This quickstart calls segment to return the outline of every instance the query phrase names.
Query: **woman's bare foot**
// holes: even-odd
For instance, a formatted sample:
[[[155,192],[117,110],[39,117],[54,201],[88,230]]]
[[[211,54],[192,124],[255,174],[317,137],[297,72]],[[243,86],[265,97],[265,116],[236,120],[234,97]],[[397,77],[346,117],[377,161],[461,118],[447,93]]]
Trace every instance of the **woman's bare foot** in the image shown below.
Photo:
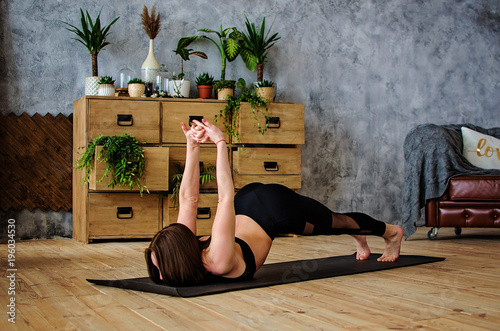
[[[368,246],[365,236],[357,235],[351,235],[355,240],[357,248],[357,252],[356,257],[357,260],[366,260],[370,256],[371,252]]]
[[[383,255],[376,260],[383,262],[392,262],[396,261],[400,254],[400,248],[402,239],[404,235],[404,232],[401,226],[395,225],[387,224],[386,232],[382,237],[385,241],[385,249]]]

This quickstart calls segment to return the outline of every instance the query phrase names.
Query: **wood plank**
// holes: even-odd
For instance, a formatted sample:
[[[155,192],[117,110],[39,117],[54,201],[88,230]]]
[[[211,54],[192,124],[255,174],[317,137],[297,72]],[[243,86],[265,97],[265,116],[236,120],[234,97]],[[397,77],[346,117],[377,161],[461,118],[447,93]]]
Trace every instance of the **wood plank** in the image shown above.
[[[162,101],[162,142],[171,144],[174,143],[185,144],[186,139],[180,127],[180,123],[183,122],[187,125],[189,125],[190,118],[201,117],[208,120],[221,129],[225,137],[226,141],[229,141],[229,137],[226,132],[221,120],[215,122],[216,117],[225,106],[225,102],[191,102],[187,104],[183,102],[175,101],[170,101],[168,102]]]
[[[446,261],[431,264],[241,291],[187,299],[92,285],[85,278],[116,278],[143,277],[147,274],[143,253],[149,242],[105,242],[85,245],[73,240],[21,241],[17,243],[16,263],[18,270],[16,281],[17,318],[15,327],[20,330],[59,329],[99,330],[113,329],[184,330],[188,329],[285,330],[309,329],[318,330],[376,330],[399,329],[444,330],[497,330],[500,323],[500,302],[498,274],[500,270],[500,236],[488,234],[482,229],[472,230],[470,236],[430,242],[426,239],[424,229],[418,229],[415,239],[403,242],[403,252],[447,257]],[[355,250],[354,241],[348,236],[321,236],[307,237],[276,237],[267,262],[275,262],[333,255],[352,254]],[[4,276],[0,281],[0,305],[7,304],[7,280]],[[383,239],[369,237],[372,252],[383,250]],[[0,329],[11,329],[4,318],[0,323]],[[5,262],[6,250],[0,249],[0,260]]]
[[[268,108],[267,113],[264,107],[261,107],[263,114],[257,110],[254,114],[249,103],[241,103],[240,110],[237,121],[238,129],[240,133],[240,140],[242,144],[281,144],[296,145],[305,143],[304,124],[304,105],[287,103],[272,103]],[[266,121],[265,115],[271,117],[279,118],[279,125],[270,125],[266,132],[263,134],[258,131],[257,123],[261,125],[261,127],[265,127]]]
[[[124,99],[107,99],[93,98],[89,100],[89,134],[88,139],[91,140],[100,135],[107,136],[120,135],[125,133],[135,137],[140,142],[145,142],[151,144],[160,143],[160,104],[157,100],[151,99],[135,100],[135,101]],[[118,121],[118,115],[126,115],[131,117],[123,122]]]
[[[63,209],[67,211],[71,211],[72,169],[72,115],[66,117],[60,114],[55,117],[51,114],[41,115],[36,113],[31,117],[25,113],[19,116],[12,114],[0,116],[0,154],[3,170],[0,174],[0,180],[2,187],[0,194],[0,207],[4,212],[9,209],[18,210],[27,209],[31,211],[36,208],[43,210],[50,209],[56,211]]]

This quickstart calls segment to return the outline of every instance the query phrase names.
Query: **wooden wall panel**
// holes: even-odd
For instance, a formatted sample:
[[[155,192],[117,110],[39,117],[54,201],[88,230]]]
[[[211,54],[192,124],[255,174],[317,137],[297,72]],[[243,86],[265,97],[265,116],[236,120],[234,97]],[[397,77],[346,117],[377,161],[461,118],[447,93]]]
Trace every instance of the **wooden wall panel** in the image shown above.
[[[73,115],[67,117],[61,114],[54,116],[50,114],[43,116],[36,114],[31,117],[24,112],[20,117],[12,113],[6,116],[0,116],[0,208],[4,211],[11,209],[18,210],[27,209],[31,211],[36,208],[43,210],[51,209],[55,211],[62,209],[70,212],[72,205],[72,127]]]

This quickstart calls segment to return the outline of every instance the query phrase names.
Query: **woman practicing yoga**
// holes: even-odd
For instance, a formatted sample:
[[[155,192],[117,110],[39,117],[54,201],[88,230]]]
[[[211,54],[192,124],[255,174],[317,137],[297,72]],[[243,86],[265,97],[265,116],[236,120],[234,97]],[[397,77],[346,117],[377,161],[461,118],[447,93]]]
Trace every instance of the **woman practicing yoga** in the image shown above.
[[[385,262],[395,261],[399,256],[403,231],[400,226],[386,224],[361,213],[334,213],[320,203],[312,199],[298,194],[282,185],[254,183],[244,187],[235,195],[228,158],[227,144],[221,131],[206,119],[201,122],[195,121],[190,129],[182,122],[181,127],[186,137],[186,162],[179,193],[179,210],[177,222],[166,227],[157,233],[145,253],[150,278],[156,283],[174,286],[193,285],[207,279],[218,278],[237,280],[247,280],[252,278],[254,274],[264,263],[276,235],[291,233],[303,235],[333,235],[348,234],[354,237],[357,247],[356,259],[362,260],[367,259],[371,253],[364,235],[374,235],[382,237],[385,241],[385,251],[378,261]],[[215,143],[217,149],[216,174],[218,193],[218,205],[210,237],[196,238],[196,223],[199,194],[199,166],[200,144],[209,141]]]

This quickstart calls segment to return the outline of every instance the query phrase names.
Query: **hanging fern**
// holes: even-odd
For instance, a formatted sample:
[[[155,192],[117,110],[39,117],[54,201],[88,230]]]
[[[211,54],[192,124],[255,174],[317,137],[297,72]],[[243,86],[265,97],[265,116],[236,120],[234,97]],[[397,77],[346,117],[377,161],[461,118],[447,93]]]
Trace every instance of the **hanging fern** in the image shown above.
[[[99,135],[91,142],[77,162],[76,168],[81,170],[85,168],[85,175],[82,181],[88,182],[94,167],[96,156],[98,160],[108,163],[104,175],[96,181],[99,183],[111,173],[111,182],[107,185],[113,189],[117,184],[131,189],[138,187],[142,197],[144,188],[149,193],[147,187],[141,184],[141,179],[144,175],[145,165],[144,151],[142,147],[145,143],[140,143],[133,137],[123,133],[122,135],[108,136]],[[102,146],[101,151],[96,155],[96,146]]]

